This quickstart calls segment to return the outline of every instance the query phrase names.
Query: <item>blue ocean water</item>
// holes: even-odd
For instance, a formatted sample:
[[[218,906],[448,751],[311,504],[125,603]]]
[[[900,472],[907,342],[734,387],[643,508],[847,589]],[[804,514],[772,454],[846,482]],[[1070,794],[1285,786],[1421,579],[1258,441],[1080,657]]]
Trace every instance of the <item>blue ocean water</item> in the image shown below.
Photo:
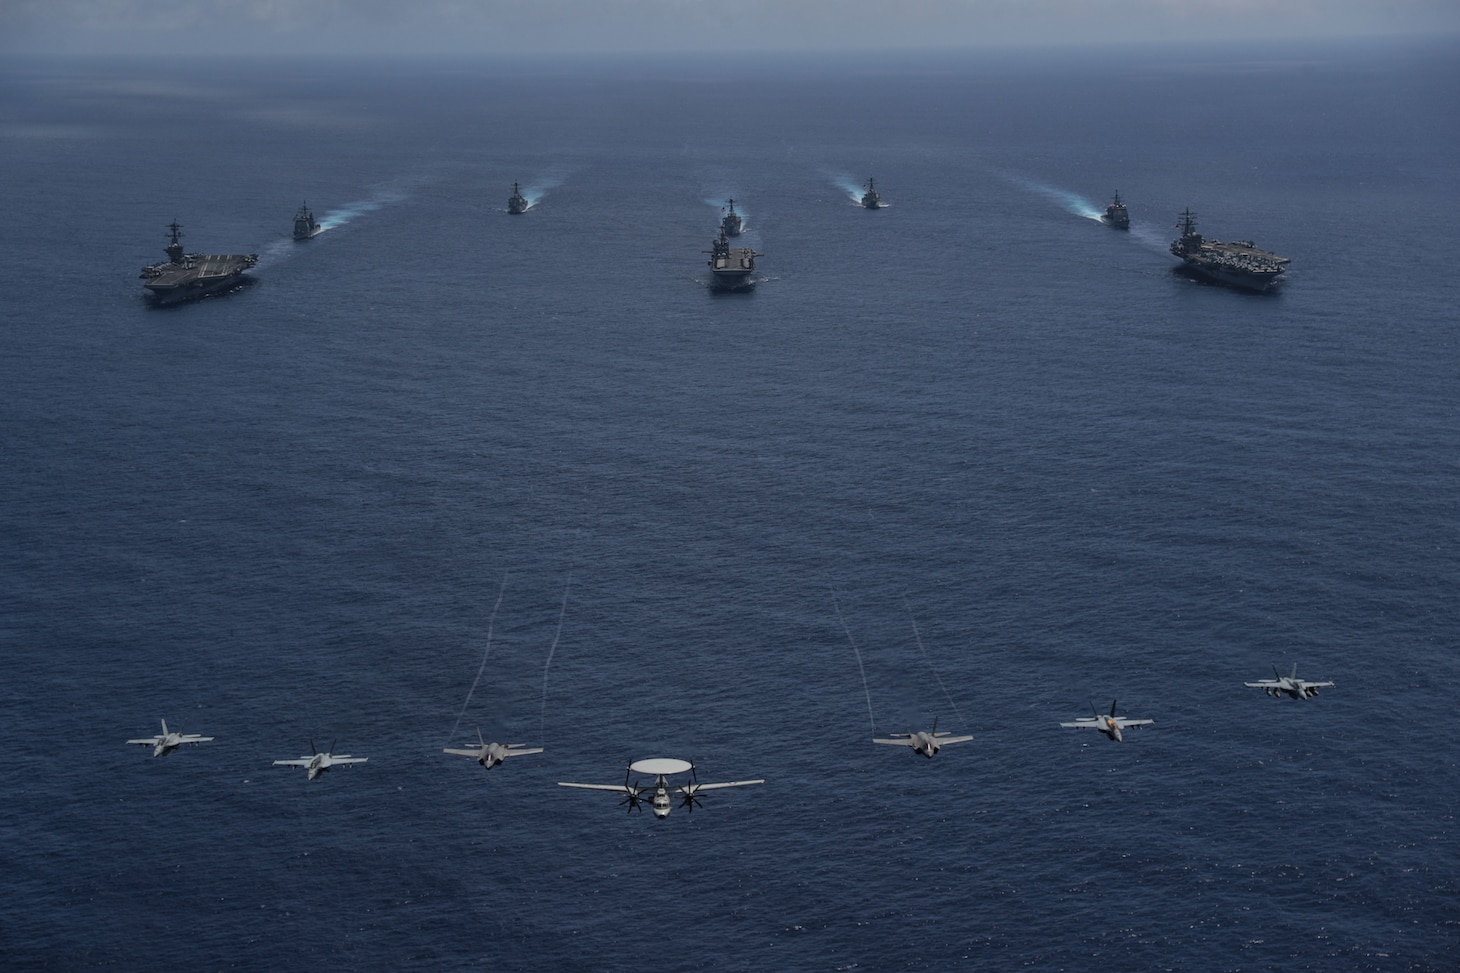
[[[0,770],[0,958],[7,969],[1002,970],[1452,970],[1460,943],[1454,714],[1460,538],[1454,199],[1460,186],[1457,47],[1435,43],[1049,56],[562,63],[8,63],[0,77],[0,177],[7,189],[0,369],[1,709],[12,746]],[[703,780],[767,779],[660,822],[556,781],[617,782],[626,762],[649,755],[695,759]],[[1277,294],[1244,294],[1187,280],[1164,249],[1188,205],[1211,237],[1252,239],[1294,261]],[[174,217],[192,250],[261,254],[251,287],[175,309],[148,306],[135,270],[158,259]],[[711,294],[703,251],[731,195],[762,258],[753,294]],[[1124,713],[1157,721],[1118,744],[1057,727],[1117,697]],[[929,761],[868,740],[934,722],[976,738]],[[1292,666],[1338,685],[1307,703],[1272,700],[1240,684]],[[371,758],[313,781],[269,764],[314,744]],[[545,746],[490,773],[440,750],[476,739]],[[156,733],[157,721],[217,739],[158,760],[123,740]],[[1117,189],[1132,209],[1129,234],[1092,219]],[[311,242],[287,239],[302,199],[329,229]],[[869,213],[851,198],[871,176],[889,206]],[[514,180],[535,204],[520,218],[504,212]]]

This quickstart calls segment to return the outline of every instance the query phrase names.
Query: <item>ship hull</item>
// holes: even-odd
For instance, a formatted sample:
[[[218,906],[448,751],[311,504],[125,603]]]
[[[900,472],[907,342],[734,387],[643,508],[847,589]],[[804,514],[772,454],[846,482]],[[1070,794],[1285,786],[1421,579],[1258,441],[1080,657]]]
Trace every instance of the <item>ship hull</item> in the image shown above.
[[[1102,215],[1099,220],[1106,225],[1112,228],[1124,230],[1128,230],[1130,225],[1128,217],[1113,217],[1109,215]]]
[[[299,241],[311,239],[323,231],[323,227],[316,225],[311,228],[306,229],[296,228],[293,233],[293,239]]]
[[[206,278],[178,284],[144,285],[155,303],[161,305],[171,305],[184,303],[228,290],[253,280],[241,272],[227,276]]]
[[[1182,267],[1190,274],[1208,282],[1252,292],[1261,292],[1269,290],[1279,279],[1283,271],[1277,270],[1268,272],[1243,270],[1220,266],[1208,265],[1198,261],[1184,260]]]
[[[751,271],[745,270],[716,270],[713,274],[711,285],[712,290],[721,291],[739,291],[750,290],[754,288],[754,280]]]

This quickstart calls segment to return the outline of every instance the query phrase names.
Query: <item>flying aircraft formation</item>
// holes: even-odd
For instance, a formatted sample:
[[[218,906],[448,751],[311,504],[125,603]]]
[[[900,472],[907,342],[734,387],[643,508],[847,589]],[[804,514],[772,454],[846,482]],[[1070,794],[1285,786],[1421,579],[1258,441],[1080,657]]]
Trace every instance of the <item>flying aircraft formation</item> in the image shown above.
[[[1244,683],[1244,686],[1263,689],[1267,695],[1275,697],[1287,696],[1291,698],[1300,700],[1317,696],[1319,689],[1333,687],[1334,683],[1330,681],[1320,682],[1310,682],[1297,678],[1297,664],[1295,663],[1290,676],[1284,677],[1278,673],[1276,666],[1272,666],[1275,679]]]
[[[214,737],[206,737],[194,734],[185,734],[178,732],[169,732],[164,718],[161,722],[162,733],[153,737],[127,740],[127,744],[153,746],[153,757],[165,756],[182,744],[190,744],[213,741]]]
[[[603,784],[560,781],[559,786],[608,792],[620,796],[619,807],[641,812],[646,801],[656,819],[666,819],[677,805],[689,813],[701,806],[700,794],[711,791],[764,784],[764,779],[700,783],[695,762],[672,758],[646,758],[629,763],[622,784]],[[930,760],[944,746],[974,740],[973,735],[955,735],[950,731],[938,731],[936,718],[931,730],[903,732],[872,739],[874,744],[906,747]],[[472,748],[444,748],[443,753],[472,757],[487,771],[513,757],[543,753],[545,748],[488,742],[478,727],[478,745]],[[1123,730],[1155,724],[1152,719],[1137,719],[1116,715],[1117,701],[1113,700],[1109,712],[1102,715],[1091,702],[1092,716],[1058,724],[1063,728],[1095,729],[1113,741],[1124,742]],[[1268,696],[1306,699],[1317,695],[1319,689],[1336,685],[1330,681],[1316,682],[1298,679],[1296,663],[1289,676],[1282,676],[1274,666],[1274,679],[1243,683],[1246,687],[1261,688]],[[348,755],[319,750],[310,742],[312,753],[295,759],[274,760],[272,765],[305,768],[309,782],[334,767],[367,762],[368,758]],[[170,731],[162,719],[160,735],[127,740],[127,744],[153,746],[153,757],[164,756],[183,744],[207,743],[215,738]],[[675,784],[671,779],[687,774],[689,779]],[[650,778],[652,783],[644,783],[635,775]]]

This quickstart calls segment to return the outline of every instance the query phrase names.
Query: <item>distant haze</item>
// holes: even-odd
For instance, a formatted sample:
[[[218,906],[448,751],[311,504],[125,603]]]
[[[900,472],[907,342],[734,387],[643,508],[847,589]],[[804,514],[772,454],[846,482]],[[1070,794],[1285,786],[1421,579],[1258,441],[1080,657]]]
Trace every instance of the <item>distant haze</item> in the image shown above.
[[[1450,0],[944,0],[604,0],[123,0],[0,0],[0,52],[116,55],[309,54],[329,55],[596,52],[600,53],[898,49],[1246,40],[1460,33],[1460,3]]]

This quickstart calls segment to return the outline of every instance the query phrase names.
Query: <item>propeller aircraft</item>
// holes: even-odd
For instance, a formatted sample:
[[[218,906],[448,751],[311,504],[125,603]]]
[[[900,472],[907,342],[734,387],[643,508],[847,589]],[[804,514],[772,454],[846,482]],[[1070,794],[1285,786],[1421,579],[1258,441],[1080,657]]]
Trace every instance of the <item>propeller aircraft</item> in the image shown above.
[[[1244,687],[1263,688],[1267,695],[1275,697],[1287,696],[1294,699],[1306,699],[1317,695],[1320,688],[1334,687],[1334,682],[1311,682],[1300,679],[1296,676],[1297,666],[1295,662],[1291,675],[1285,677],[1279,674],[1275,666],[1273,668],[1275,679],[1244,683]]]
[[[950,731],[938,732],[936,717],[932,732],[924,731],[894,734],[892,738],[874,738],[873,743],[880,744],[907,746],[912,748],[915,753],[919,753],[930,759],[945,745],[970,741],[975,738],[971,735],[953,736]]]
[[[164,718],[161,722],[162,734],[153,737],[127,740],[127,744],[133,744],[153,746],[153,757],[165,756],[182,744],[191,744],[211,741],[215,738],[191,734],[185,734],[178,732],[169,732]]]
[[[1061,723],[1060,727],[1071,728],[1095,728],[1114,741],[1123,742],[1122,731],[1126,728],[1153,724],[1154,720],[1134,720],[1114,715],[1117,701],[1113,700],[1109,715],[1098,714],[1091,702],[1092,717],[1082,717],[1073,722]]]
[[[274,760],[272,766],[304,767],[307,771],[307,780],[311,781],[335,765],[344,765],[367,762],[368,758],[355,758],[349,755],[334,755],[331,751],[318,752],[311,739],[311,749],[317,752],[292,760]]]
[[[617,785],[559,782],[560,786],[614,792],[624,796],[619,804],[629,811],[638,810],[642,813],[644,796],[649,796],[651,810],[657,819],[665,819],[673,809],[672,797],[679,797],[679,807],[686,808],[691,813],[696,806],[702,806],[697,795],[703,791],[762,784],[764,779],[700,784],[693,762],[671,758],[649,758],[630,763],[626,771],[624,784]],[[684,773],[691,773],[691,782],[679,785],[672,785],[667,778]],[[637,779],[630,785],[630,774],[643,774],[655,778],[652,785],[641,785]]]
[[[526,748],[519,744],[510,744],[488,743],[484,740],[479,727],[478,732],[480,746],[476,749],[460,749],[444,748],[444,753],[474,757],[481,766],[488,770],[502,763],[509,757],[540,753],[544,752],[543,748]]]

